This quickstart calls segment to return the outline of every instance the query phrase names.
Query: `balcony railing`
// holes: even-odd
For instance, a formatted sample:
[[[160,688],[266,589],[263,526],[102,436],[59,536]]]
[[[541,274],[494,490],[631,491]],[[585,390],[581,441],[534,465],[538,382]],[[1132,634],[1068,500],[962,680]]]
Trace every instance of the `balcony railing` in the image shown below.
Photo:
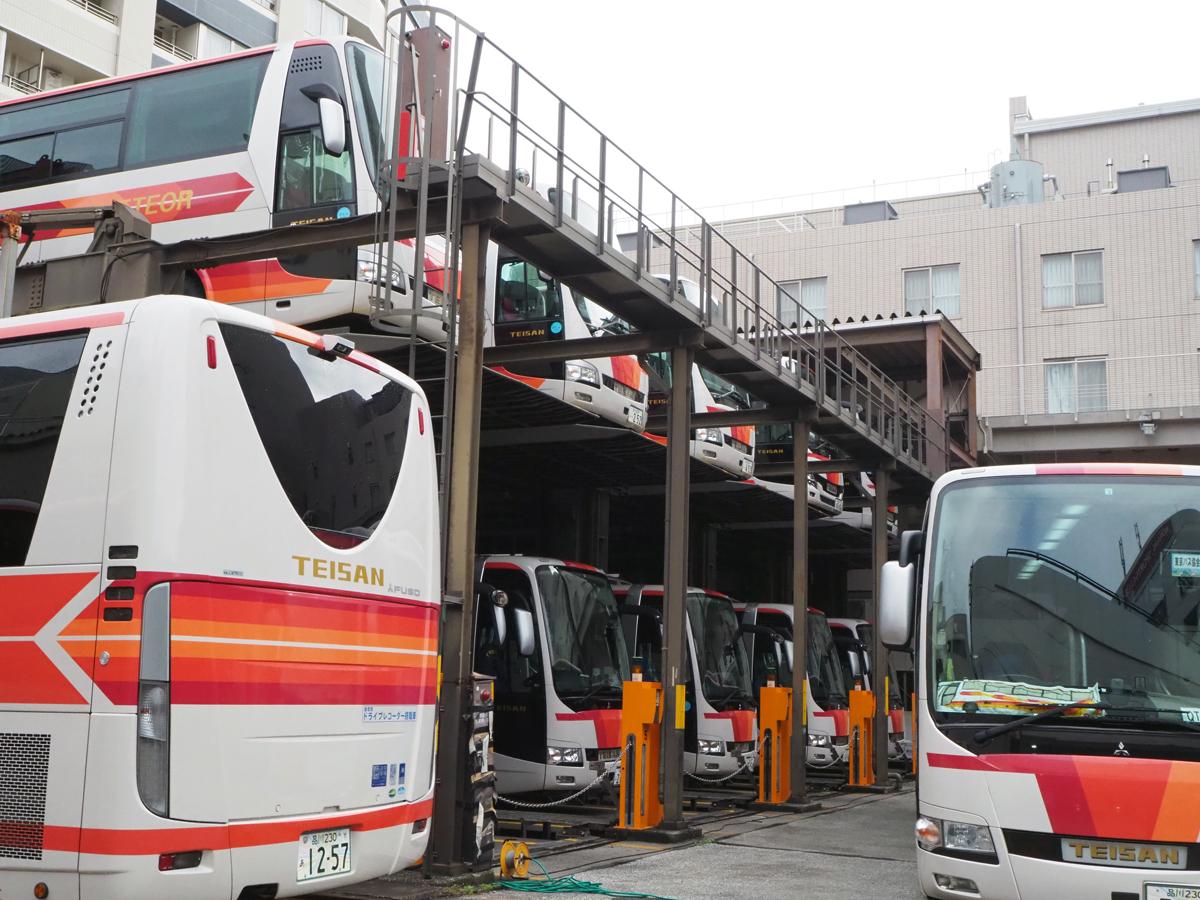
[[[17,91],[26,94],[32,94],[38,92],[39,89],[37,85],[21,78],[15,74],[3,74],[3,83]]]
[[[158,35],[154,35],[154,45],[165,52],[185,61],[191,61],[196,58],[194,54],[186,50],[167,39]]]
[[[978,387],[979,414],[984,417],[1073,415],[1077,418],[1096,413],[1120,414],[1134,420],[1144,413],[1158,412],[1162,417],[1190,415],[1189,408],[1200,407],[1200,352],[1186,352],[1174,354],[1081,358],[1073,370],[1061,360],[1017,366],[990,366],[980,372]]]
[[[118,18],[115,14],[96,3],[91,0],[71,0],[69,1],[82,8],[88,12],[112,24],[117,24]]]

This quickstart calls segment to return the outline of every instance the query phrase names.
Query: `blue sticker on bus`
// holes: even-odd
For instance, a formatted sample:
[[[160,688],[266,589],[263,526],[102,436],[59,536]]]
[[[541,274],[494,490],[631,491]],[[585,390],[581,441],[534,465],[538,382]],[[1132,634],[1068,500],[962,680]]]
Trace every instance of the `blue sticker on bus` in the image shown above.
[[[388,764],[374,764],[372,767],[372,772],[371,787],[383,787],[387,785]]]
[[[405,775],[406,763],[398,763],[398,785],[404,785],[405,781]]]
[[[338,209],[336,215],[336,219],[345,219],[351,217],[351,210],[347,207],[343,206]]]
[[[551,333],[556,335],[561,333],[563,330],[563,326],[562,322],[555,321],[550,324],[550,329]]]

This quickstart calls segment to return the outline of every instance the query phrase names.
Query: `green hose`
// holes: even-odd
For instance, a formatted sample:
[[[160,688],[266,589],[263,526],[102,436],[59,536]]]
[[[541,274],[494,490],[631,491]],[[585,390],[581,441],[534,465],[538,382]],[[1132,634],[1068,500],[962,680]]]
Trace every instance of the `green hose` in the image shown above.
[[[523,893],[540,894],[572,893],[596,895],[614,898],[640,898],[640,900],[673,900],[669,898],[647,893],[627,892],[605,889],[600,883],[587,881],[571,876],[552,878],[544,866],[536,859],[529,860],[541,870],[544,880],[498,881],[498,885],[506,889]]]

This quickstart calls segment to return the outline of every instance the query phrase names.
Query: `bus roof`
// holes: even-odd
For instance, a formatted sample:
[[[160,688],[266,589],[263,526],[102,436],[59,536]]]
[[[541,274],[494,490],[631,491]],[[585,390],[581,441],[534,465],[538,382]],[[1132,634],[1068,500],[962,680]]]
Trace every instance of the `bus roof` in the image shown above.
[[[77,92],[129,82],[173,72],[210,65],[232,59],[248,57],[274,52],[280,45],[271,44],[248,49],[225,55],[169,65],[144,71],[81,83],[50,91],[45,91],[0,102],[0,110],[16,106],[36,103],[50,98],[68,95]],[[319,38],[309,38],[294,42],[289,46],[298,47],[333,43],[329,39]]]

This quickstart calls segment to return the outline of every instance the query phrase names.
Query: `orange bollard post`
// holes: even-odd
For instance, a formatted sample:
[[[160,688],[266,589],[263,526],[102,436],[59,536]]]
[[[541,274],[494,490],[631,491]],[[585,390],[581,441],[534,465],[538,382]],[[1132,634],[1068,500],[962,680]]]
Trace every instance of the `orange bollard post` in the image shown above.
[[[874,719],[876,699],[873,692],[862,690],[851,690],[849,697],[849,786],[862,788],[873,787],[875,782],[874,759]]]
[[[621,777],[618,814],[618,829],[637,830],[655,828],[661,824],[663,816],[659,787],[661,720],[663,708],[662,685],[654,682],[630,681],[624,683],[621,720]]]
[[[790,768],[792,731],[792,689],[781,687],[762,687],[760,691],[758,714],[760,746],[758,803],[763,804],[782,804],[789,799],[791,792],[791,772]]]

